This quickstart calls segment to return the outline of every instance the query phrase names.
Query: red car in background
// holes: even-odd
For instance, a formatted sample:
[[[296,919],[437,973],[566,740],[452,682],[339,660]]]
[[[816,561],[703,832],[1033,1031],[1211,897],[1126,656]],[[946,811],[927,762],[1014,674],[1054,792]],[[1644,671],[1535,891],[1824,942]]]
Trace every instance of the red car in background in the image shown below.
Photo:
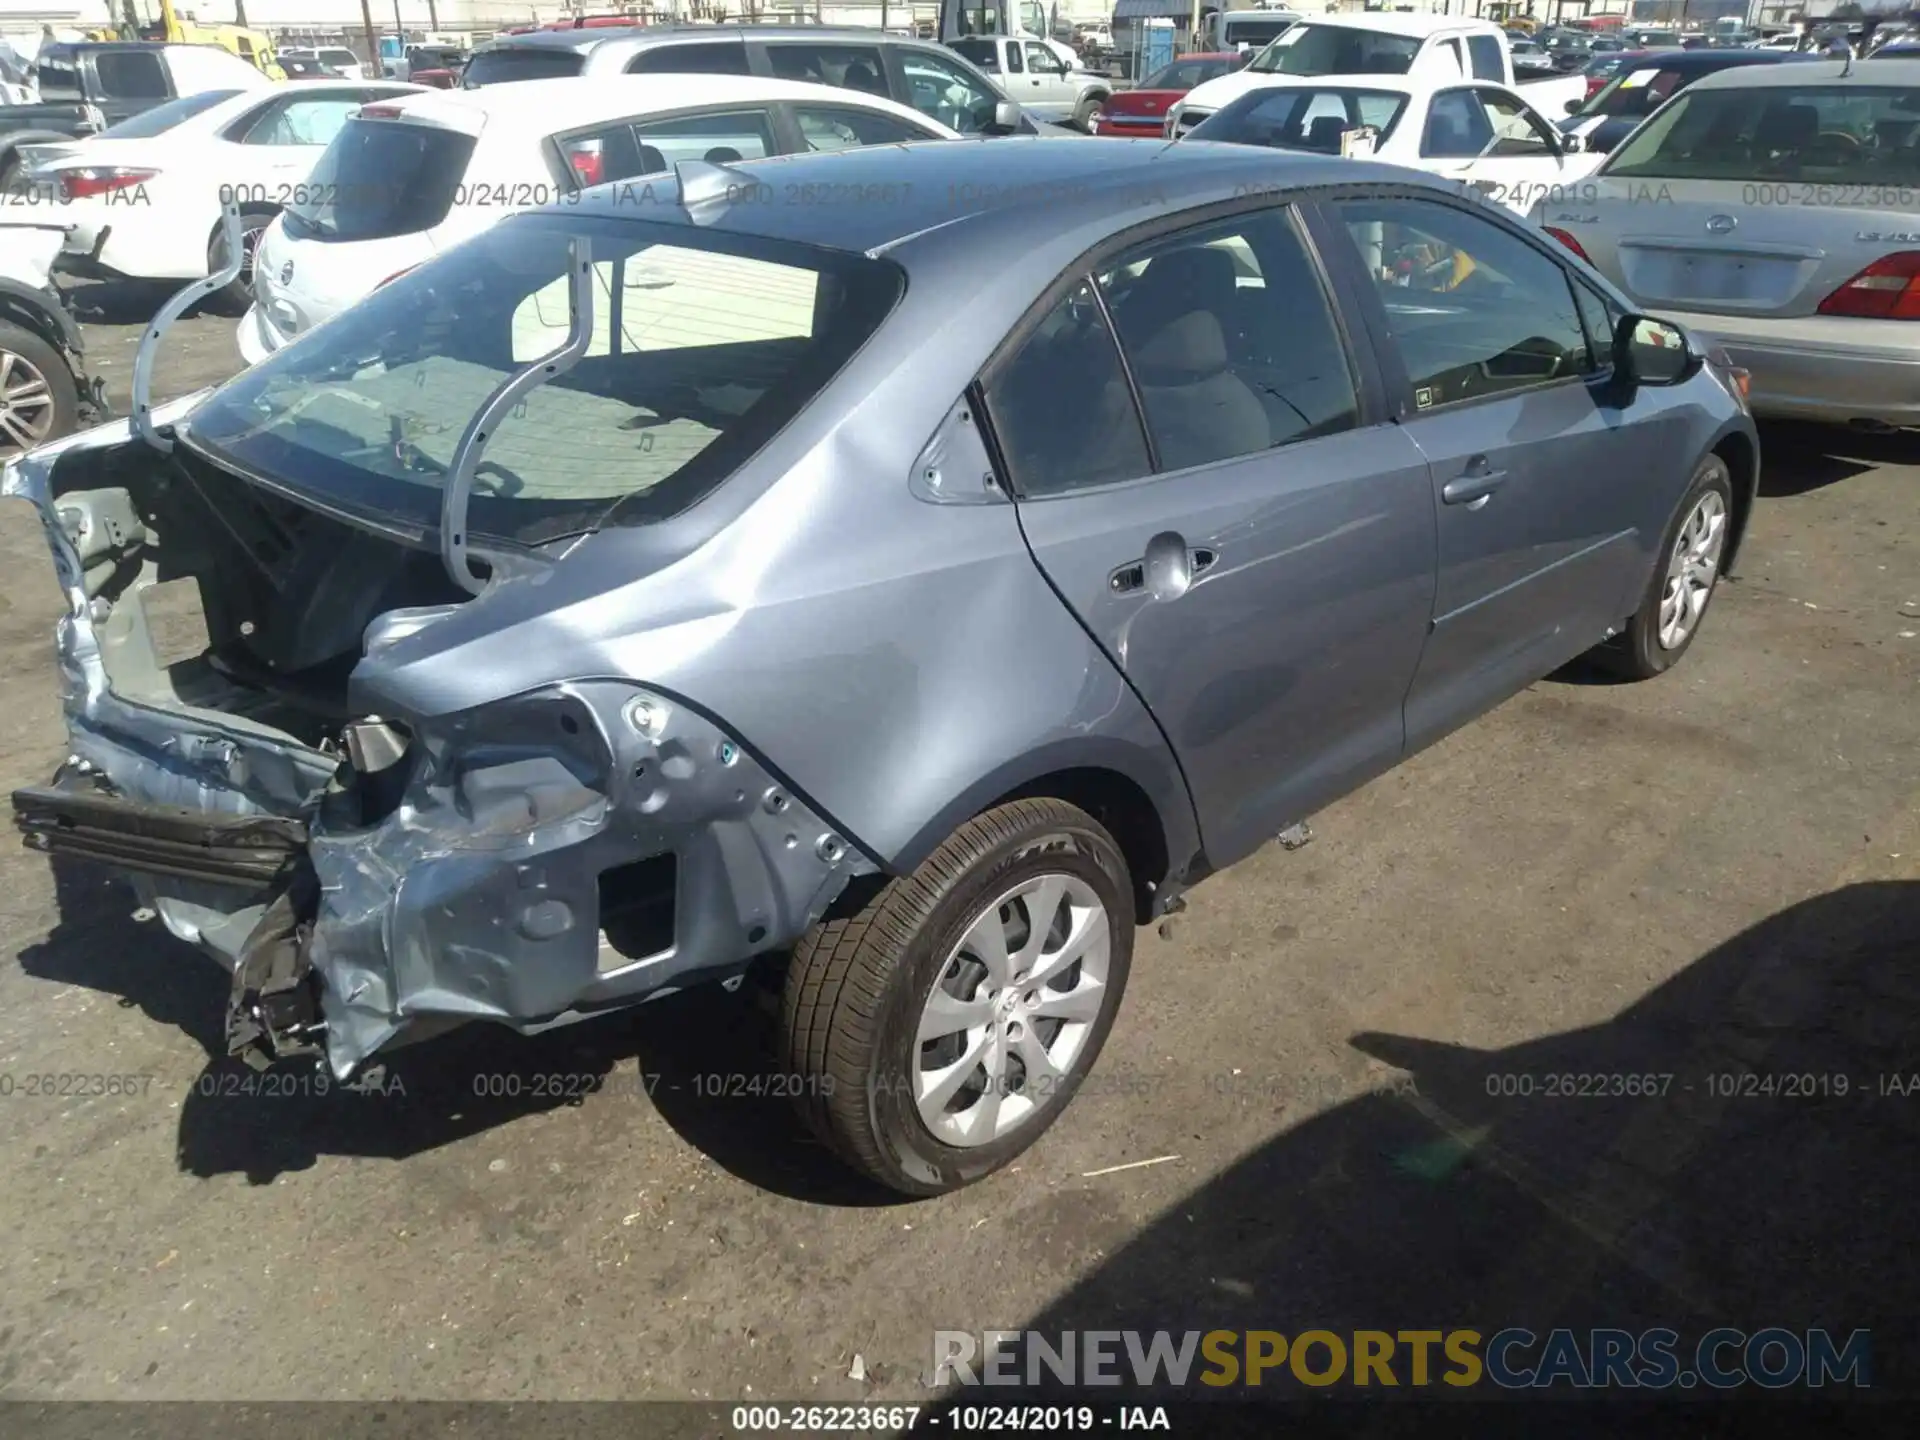
[[[1188,91],[1203,83],[1241,69],[1257,51],[1183,54],[1142,81],[1137,87],[1114,93],[1095,114],[1089,131],[1095,136],[1162,136],[1167,110]]]

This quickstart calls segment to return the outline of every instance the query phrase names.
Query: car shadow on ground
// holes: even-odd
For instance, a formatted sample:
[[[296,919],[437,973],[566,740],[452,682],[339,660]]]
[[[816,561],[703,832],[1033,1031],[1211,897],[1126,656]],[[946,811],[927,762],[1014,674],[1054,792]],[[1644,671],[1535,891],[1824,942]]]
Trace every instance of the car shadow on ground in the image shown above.
[[[180,286],[172,283],[128,280],[87,282],[62,281],[60,287],[69,309],[81,325],[112,326],[143,325],[152,319]]]
[[[320,1081],[312,1067],[287,1062],[261,1076],[227,1055],[224,1028],[230,977],[216,961],[167,933],[157,920],[136,920],[137,900],[125,882],[93,866],[57,858],[52,861],[60,921],[46,941],[23,950],[19,962],[28,975],[110,994],[154,1023],[178,1027],[207,1053],[207,1065],[182,1095],[177,1149],[182,1170],[203,1177],[239,1172],[258,1184],[311,1166],[322,1155],[404,1159],[549,1110],[602,1103],[602,1091],[649,1104],[684,1140],[751,1185],[813,1203],[860,1207],[896,1203],[902,1198],[858,1178],[803,1132],[775,1050],[773,1025],[757,985],[731,995],[715,985],[529,1038],[489,1023],[472,1025],[391,1052],[358,1090]]]
[[[1920,464],[1920,430],[1881,433],[1853,430],[1839,426],[1773,421],[1761,424],[1762,470],[1759,493],[1762,499],[1796,496],[1855,477],[1881,465],[1898,466]]]
[[[1869,1331],[1871,1398],[1911,1397],[1920,1387],[1920,1258],[1910,1235],[1920,1174],[1920,882],[1855,884],[1792,907],[1726,942],[1607,1021],[1500,1050],[1480,1051],[1438,1039],[1362,1034],[1350,1043],[1390,1067],[1371,1092],[1282,1133],[1161,1214],[1087,1279],[1026,1323],[1047,1332],[1101,1330],[1380,1331],[1476,1329],[1484,1338],[1508,1327],[1679,1331],[1678,1357],[1691,1370],[1692,1345],[1712,1328]],[[1307,1389],[1281,1364],[1258,1390],[1211,1391],[1240,1398],[1482,1397],[1495,1388],[1441,1385],[1437,1351],[1429,1390],[1409,1388],[1407,1356],[1395,1363],[1402,1390]],[[1797,1398],[1857,1418],[1862,1391],[1845,1383]],[[1743,1394],[1780,1406],[1793,1392],[1748,1389]]]

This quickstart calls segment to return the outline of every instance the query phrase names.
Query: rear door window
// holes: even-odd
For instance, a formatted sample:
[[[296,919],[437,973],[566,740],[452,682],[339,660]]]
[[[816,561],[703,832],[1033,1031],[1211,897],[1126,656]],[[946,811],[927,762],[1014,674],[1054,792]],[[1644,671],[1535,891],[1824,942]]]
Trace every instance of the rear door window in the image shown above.
[[[505,47],[499,50],[483,51],[473,56],[462,75],[463,88],[477,88],[484,85],[539,79],[570,78],[581,74],[585,65],[585,52],[547,47]]]
[[[146,51],[107,51],[96,57],[95,66],[102,96],[115,99],[160,99],[170,96],[170,87],[159,55]]]
[[[688,73],[747,75],[752,71],[744,42],[731,41],[660,45],[643,50],[627,63],[625,74]]]
[[[345,123],[284,212],[283,226],[296,238],[348,241],[380,239],[430,230],[447,219],[475,147],[474,137],[435,127],[355,117]]]
[[[879,144],[894,144],[939,137],[936,132],[894,115],[851,107],[795,106],[793,113],[807,150],[816,152],[841,150]]]
[[[729,164],[766,157],[775,151],[770,115],[762,108],[661,119],[632,127],[644,158],[650,150],[665,162],[660,166],[649,165],[648,170],[669,168],[682,161],[695,160],[713,164]]]
[[[767,53],[773,75],[782,79],[835,86],[883,96],[887,95],[886,72],[881,53],[877,47],[806,42],[779,42],[768,44]]]

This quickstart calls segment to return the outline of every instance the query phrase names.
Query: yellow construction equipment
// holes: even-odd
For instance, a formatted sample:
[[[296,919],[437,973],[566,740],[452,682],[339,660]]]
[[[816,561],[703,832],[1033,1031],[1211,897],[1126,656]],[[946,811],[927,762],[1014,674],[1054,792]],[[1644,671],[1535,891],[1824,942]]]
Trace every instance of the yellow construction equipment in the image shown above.
[[[159,0],[160,24],[148,37],[170,43],[217,45],[247,61],[272,79],[283,80],[287,77],[278,62],[272,39],[263,32],[238,25],[204,25],[184,22],[178,17],[171,0]]]

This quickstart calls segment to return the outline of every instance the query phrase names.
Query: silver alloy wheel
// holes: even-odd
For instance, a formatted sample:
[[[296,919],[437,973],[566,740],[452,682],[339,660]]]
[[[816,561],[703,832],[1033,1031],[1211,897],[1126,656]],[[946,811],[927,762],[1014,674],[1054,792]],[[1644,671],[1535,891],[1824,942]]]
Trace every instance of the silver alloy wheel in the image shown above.
[[[1108,913],[1089,884],[1074,875],[1053,871],[1022,881],[980,912],[947,957],[922,1012],[917,1033],[914,1094],[920,1118],[940,1141],[958,1147],[978,1146],[1006,1135],[1026,1122],[1061,1090],[1105,1005],[1112,932]]]
[[[1658,638],[1663,649],[1676,650],[1688,639],[1705,609],[1715,583],[1726,536],[1727,508],[1720,493],[1710,490],[1703,494],[1681,527],[1670,560],[1660,605]]]
[[[49,379],[33,363],[13,352],[0,350],[0,458],[12,459],[46,440],[54,425],[57,409]]]

